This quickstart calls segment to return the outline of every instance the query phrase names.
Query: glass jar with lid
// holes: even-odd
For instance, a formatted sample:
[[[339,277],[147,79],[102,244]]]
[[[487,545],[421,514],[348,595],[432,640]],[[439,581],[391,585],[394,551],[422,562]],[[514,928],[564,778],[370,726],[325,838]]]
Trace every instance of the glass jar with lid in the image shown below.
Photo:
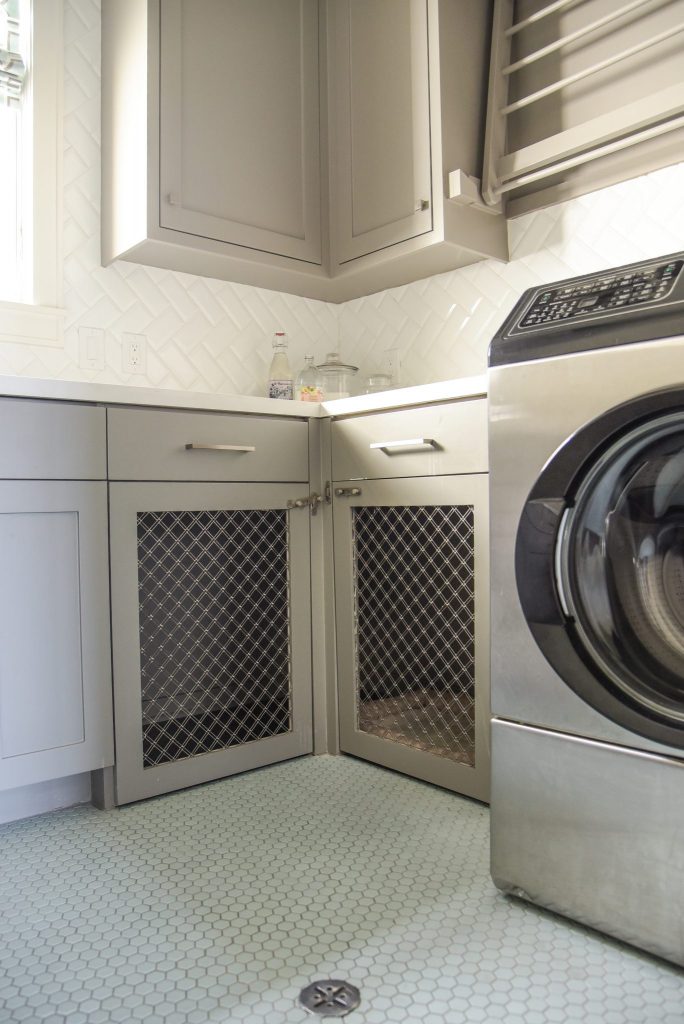
[[[328,400],[349,397],[352,392],[352,381],[354,376],[358,371],[358,367],[341,362],[339,352],[331,352],[326,354],[326,361],[317,367],[323,378],[324,399]]]

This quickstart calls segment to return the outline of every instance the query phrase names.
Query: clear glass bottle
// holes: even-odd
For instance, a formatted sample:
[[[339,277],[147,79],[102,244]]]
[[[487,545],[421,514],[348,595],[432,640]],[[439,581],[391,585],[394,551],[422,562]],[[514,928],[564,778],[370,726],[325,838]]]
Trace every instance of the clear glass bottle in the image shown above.
[[[287,339],[284,332],[276,332],[273,339],[273,356],[270,367],[268,379],[268,398],[293,400],[293,377],[287,354]]]
[[[322,378],[315,364],[313,355],[306,355],[304,367],[297,376],[295,387],[295,399],[307,402],[321,402],[323,399],[323,383]]]

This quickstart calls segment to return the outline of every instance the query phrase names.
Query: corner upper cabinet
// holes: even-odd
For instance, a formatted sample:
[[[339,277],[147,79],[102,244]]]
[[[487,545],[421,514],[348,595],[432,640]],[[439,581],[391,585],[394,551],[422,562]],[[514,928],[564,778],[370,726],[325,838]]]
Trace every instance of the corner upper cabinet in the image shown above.
[[[102,16],[103,102],[103,264],[117,258],[290,291],[305,291],[300,278],[321,273],[318,29],[318,0],[116,0],[104,0]]]
[[[491,6],[486,0],[327,0],[327,75],[330,182],[331,267],[340,297],[345,299],[470,264],[486,257],[508,258],[505,218],[448,198],[449,172],[457,170],[479,179],[481,170]]]
[[[102,260],[105,265],[119,259],[338,302],[474,263],[485,258],[508,258],[506,221],[482,205],[462,205],[477,199],[473,178],[481,174],[492,3],[482,0],[102,0]],[[451,200],[450,171],[466,174],[471,193]]]

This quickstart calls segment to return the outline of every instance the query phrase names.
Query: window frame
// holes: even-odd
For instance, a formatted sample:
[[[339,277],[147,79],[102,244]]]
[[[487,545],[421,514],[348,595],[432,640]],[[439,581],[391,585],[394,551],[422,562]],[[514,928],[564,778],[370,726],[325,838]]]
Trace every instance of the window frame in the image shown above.
[[[23,242],[24,256],[28,263],[28,288],[32,299],[18,302],[0,301],[0,342],[63,347],[65,311],[62,307],[62,195],[63,173],[62,147],[63,131],[63,5],[53,0],[31,0],[31,56],[25,96],[31,135],[30,157],[23,156],[22,172],[30,202],[30,215],[26,218]]]

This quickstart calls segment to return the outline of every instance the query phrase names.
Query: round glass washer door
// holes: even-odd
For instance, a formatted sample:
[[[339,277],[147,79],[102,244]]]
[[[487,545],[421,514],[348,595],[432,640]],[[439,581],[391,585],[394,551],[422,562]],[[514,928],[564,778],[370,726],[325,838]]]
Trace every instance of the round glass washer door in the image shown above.
[[[684,412],[665,414],[631,429],[612,444],[588,471],[561,523],[556,548],[556,585],[565,612],[574,622],[575,632],[586,654],[626,702],[649,717],[681,728],[684,724]]]

